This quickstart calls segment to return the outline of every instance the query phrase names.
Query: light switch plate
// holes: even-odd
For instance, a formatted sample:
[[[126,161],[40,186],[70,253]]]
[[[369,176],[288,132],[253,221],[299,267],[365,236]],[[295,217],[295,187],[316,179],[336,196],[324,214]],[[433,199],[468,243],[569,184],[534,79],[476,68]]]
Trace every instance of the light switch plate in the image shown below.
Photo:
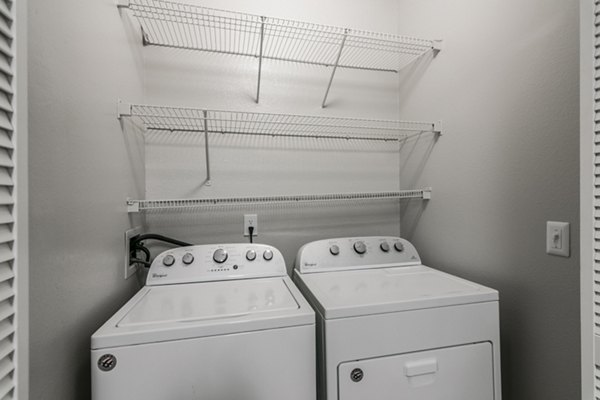
[[[546,252],[549,254],[565,257],[570,257],[570,224],[566,222],[547,221],[546,240]]]

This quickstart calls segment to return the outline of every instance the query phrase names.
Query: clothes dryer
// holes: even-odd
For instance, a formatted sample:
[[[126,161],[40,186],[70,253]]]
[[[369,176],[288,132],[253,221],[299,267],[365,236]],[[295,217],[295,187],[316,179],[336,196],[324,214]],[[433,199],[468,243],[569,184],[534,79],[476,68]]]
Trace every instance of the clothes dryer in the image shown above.
[[[318,398],[322,400],[363,400],[367,399],[390,400],[501,400],[498,292],[488,288],[422,265],[419,255],[412,243],[397,237],[363,237],[323,240],[307,244],[298,251],[294,279],[317,313]]]

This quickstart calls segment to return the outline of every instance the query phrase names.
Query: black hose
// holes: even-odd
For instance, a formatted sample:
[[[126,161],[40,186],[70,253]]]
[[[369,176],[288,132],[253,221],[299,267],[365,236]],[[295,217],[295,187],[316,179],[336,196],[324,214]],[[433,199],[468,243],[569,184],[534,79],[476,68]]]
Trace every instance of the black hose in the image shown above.
[[[146,234],[142,234],[132,238],[131,241],[131,246],[137,248],[139,243],[144,240],[156,240],[161,241],[179,246],[192,246],[192,244],[157,234],[148,233]]]

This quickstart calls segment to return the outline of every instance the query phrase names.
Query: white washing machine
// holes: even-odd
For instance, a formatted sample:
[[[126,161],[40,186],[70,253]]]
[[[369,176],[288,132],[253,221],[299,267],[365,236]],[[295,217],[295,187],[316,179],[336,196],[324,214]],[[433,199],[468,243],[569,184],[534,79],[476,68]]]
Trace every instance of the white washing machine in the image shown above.
[[[284,260],[280,252],[271,246],[255,244],[189,246],[167,251],[156,257],[150,268],[146,285],[91,337],[92,396],[93,400],[278,400],[285,399],[308,400],[316,398],[315,343],[315,317],[312,309],[287,275]]]
[[[317,312],[318,399],[323,400],[398,400],[501,400],[498,292],[422,265],[416,249],[408,241],[395,237],[364,237],[325,240],[309,243],[299,250],[295,266],[295,282]]]

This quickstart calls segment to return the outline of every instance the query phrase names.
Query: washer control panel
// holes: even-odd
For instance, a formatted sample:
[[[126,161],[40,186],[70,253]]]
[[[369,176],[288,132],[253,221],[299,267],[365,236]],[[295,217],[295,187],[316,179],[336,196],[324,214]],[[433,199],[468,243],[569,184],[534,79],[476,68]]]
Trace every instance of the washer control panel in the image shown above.
[[[287,275],[285,263],[281,252],[272,246],[259,244],[238,244],[229,244],[201,245],[182,247],[168,250],[158,255],[152,263],[146,281],[146,285],[156,285],[228,280],[238,279],[283,276]]]
[[[304,245],[298,252],[295,263],[295,269],[303,273],[358,269],[380,268],[398,266],[412,266],[421,264],[420,258],[414,246],[406,240],[398,237],[356,237],[354,238],[339,238],[316,241]]]

